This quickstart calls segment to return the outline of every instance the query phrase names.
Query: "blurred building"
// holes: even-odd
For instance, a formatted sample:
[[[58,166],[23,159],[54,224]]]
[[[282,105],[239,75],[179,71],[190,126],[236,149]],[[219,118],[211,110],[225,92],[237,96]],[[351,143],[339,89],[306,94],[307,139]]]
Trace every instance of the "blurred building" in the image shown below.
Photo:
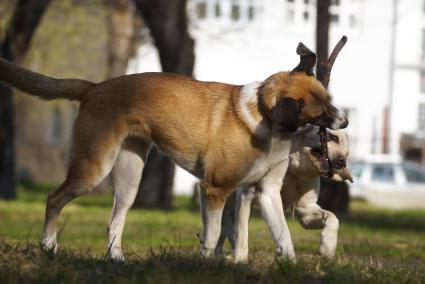
[[[345,109],[349,115],[350,124],[347,130],[350,136],[351,156],[360,158],[366,155],[382,153],[386,147],[389,153],[402,156],[425,163],[424,143],[425,117],[425,5],[423,0],[398,0],[395,19],[393,16],[394,0],[333,0],[331,7],[330,49],[334,46],[342,35],[347,35],[349,40],[336,61],[331,78],[330,88],[335,104]],[[263,80],[274,72],[290,70],[298,64],[298,56],[294,52],[299,40],[315,50],[316,1],[310,0],[189,0],[187,9],[190,20],[191,32],[196,42],[196,56],[195,75],[198,79],[219,81],[242,84],[257,80]],[[160,71],[156,51],[152,45],[147,44],[141,47],[137,57],[130,65],[129,72]],[[392,116],[387,116],[388,112],[389,96],[392,91]],[[182,179],[182,187],[186,180]]]

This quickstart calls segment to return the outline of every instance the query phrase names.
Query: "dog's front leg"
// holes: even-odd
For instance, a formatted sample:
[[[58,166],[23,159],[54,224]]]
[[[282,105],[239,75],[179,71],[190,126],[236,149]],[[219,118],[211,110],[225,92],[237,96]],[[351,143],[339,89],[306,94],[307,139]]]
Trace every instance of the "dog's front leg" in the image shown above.
[[[255,198],[255,190],[254,186],[249,188],[238,188],[236,194],[235,219],[236,224],[235,239],[236,239],[234,253],[234,261],[238,263],[247,261],[248,257],[248,226],[252,200]]]
[[[228,240],[231,246],[233,252],[235,248],[235,211],[236,195],[236,191],[227,198],[222,217],[221,232],[215,251],[215,256],[224,256],[224,244],[226,239]]]
[[[288,167],[288,160],[285,160],[269,171],[267,175],[263,178],[259,184],[258,202],[259,202],[262,214],[266,221],[272,235],[272,237],[276,244],[276,251],[277,255],[291,260],[295,260],[295,254],[289,229],[284,215],[280,192],[284,176]]]
[[[319,250],[319,254],[329,258],[333,258],[335,254],[337,243],[337,237],[339,225],[339,220],[332,212],[322,209],[317,203],[320,182],[319,177],[313,181],[305,181],[299,185],[303,187],[309,186],[311,189],[302,196],[297,204],[295,212],[302,226],[307,229],[322,229],[321,236],[321,242]]]
[[[204,229],[201,244],[201,255],[208,257],[213,255],[220,236],[221,230],[222,215],[227,196],[229,191],[223,188],[221,188],[201,185],[201,212],[203,224]]]

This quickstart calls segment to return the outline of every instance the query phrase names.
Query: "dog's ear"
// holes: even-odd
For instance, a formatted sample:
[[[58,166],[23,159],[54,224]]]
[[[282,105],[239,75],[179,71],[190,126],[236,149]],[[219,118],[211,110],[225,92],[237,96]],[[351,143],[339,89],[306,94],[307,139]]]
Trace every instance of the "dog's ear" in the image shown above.
[[[296,51],[299,56],[300,54],[300,61],[298,65],[291,71],[294,72],[303,72],[310,76],[314,76],[313,67],[315,66],[316,62],[316,54],[313,52],[302,43],[300,42],[297,47]]]
[[[298,100],[298,101],[288,97],[280,99],[274,108],[273,107],[272,116],[275,122],[285,131],[295,132],[297,130],[299,121],[299,116],[301,112],[301,109],[304,103],[303,99]]]

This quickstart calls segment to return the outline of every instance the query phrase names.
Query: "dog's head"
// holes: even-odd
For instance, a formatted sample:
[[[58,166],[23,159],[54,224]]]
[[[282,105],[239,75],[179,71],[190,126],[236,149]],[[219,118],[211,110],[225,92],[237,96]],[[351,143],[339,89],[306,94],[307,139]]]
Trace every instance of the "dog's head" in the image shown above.
[[[308,49],[301,52],[297,51],[301,56],[300,64],[291,72],[282,72],[274,74],[265,80],[260,90],[261,98],[266,112],[275,127],[283,131],[295,132],[297,128],[308,123],[318,126],[323,126],[334,130],[344,128],[348,125],[348,121],[343,112],[332,105],[330,95],[319,81],[313,75],[312,70],[316,61],[316,55]]]
[[[343,130],[328,130],[327,133],[328,155],[332,165],[333,174],[332,179],[337,181],[348,180],[353,183],[352,177],[347,165],[347,161],[349,153],[349,147],[347,135]],[[329,163],[322,158],[321,154],[320,143],[317,139],[317,129],[314,129],[308,136],[307,140],[303,147],[304,154],[309,155],[311,161],[312,161],[315,168],[321,175],[326,175],[329,170]]]

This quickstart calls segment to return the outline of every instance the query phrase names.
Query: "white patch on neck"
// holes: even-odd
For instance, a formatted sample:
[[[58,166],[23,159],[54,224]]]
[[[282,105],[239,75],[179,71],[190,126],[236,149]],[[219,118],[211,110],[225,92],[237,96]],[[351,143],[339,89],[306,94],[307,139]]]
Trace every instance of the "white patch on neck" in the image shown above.
[[[262,83],[256,81],[242,86],[240,94],[240,100],[239,104],[242,117],[244,121],[252,133],[256,136],[261,139],[266,139],[270,134],[270,129],[265,124],[254,117],[249,108],[248,104],[253,104],[258,105],[258,90]]]

